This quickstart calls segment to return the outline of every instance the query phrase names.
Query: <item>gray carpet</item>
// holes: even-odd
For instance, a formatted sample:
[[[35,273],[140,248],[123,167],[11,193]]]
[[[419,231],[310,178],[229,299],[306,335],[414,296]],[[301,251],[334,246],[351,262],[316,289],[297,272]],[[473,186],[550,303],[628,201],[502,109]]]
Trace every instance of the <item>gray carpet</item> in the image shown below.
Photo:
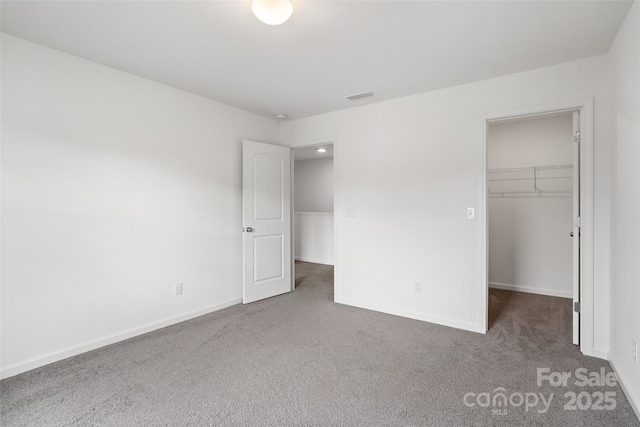
[[[536,386],[536,367],[547,367],[554,371],[574,371],[582,366],[590,371],[611,370],[607,362],[582,355],[571,343],[570,300],[494,290],[490,294],[491,329],[487,336],[332,303],[332,267],[298,262],[297,288],[294,292],[245,306],[235,306],[13,377],[0,382],[2,426],[154,426],[280,426],[297,425],[322,426],[473,426],[477,425],[624,426],[640,425],[619,387],[578,387],[571,378],[567,387]],[[543,404],[525,411],[525,406],[478,406],[477,399],[481,392],[492,393],[500,386],[519,404],[517,393],[555,394],[547,413],[538,413]],[[588,409],[564,410],[566,392],[614,392],[615,410],[592,410],[585,395],[581,405]],[[476,393],[466,401],[476,404],[472,408],[462,402],[466,393]],[[492,410],[508,409],[504,415]]]

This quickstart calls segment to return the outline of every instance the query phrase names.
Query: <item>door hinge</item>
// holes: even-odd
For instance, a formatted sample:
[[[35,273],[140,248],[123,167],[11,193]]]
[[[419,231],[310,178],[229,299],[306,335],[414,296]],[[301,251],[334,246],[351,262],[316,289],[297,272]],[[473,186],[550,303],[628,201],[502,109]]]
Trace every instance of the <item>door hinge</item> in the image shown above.
[[[580,142],[580,133],[581,132],[578,131],[574,132],[574,142]]]
[[[574,312],[579,313],[581,313],[581,307],[580,302],[574,302]]]

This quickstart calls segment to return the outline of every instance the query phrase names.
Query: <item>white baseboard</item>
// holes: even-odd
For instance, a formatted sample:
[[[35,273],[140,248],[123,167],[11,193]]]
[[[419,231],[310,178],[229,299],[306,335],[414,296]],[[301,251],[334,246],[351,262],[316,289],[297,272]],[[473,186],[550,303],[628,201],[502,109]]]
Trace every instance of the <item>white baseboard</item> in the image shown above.
[[[428,316],[418,313],[401,310],[374,303],[360,301],[347,298],[335,298],[333,302],[346,305],[398,316],[427,322],[455,328],[483,334],[487,332],[479,327],[481,325],[454,321],[436,317]]]
[[[174,317],[158,322],[151,323],[138,328],[130,329],[126,331],[80,344],[7,366],[0,371],[0,379],[8,378],[33,369],[37,368],[83,353],[93,350],[166,327],[175,324],[241,303],[242,299],[238,298],[219,304]]]
[[[631,406],[635,413],[636,417],[640,420],[640,401],[637,396],[633,395],[631,388],[627,386],[623,377],[621,377],[613,361],[609,359],[609,362],[617,378],[619,384]]]
[[[334,261],[330,259],[320,259],[304,257],[295,257],[295,260],[298,261],[328,265],[334,265]]]
[[[489,282],[489,287],[492,288],[521,292],[528,293],[558,297],[567,298],[573,298],[572,292],[559,291],[550,289],[538,288],[499,283],[493,282]]]

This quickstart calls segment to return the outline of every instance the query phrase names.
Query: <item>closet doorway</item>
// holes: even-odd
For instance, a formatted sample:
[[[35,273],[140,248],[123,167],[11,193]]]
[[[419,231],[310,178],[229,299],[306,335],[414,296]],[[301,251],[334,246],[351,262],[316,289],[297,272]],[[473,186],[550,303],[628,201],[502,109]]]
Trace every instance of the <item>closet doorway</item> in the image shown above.
[[[579,267],[579,257],[574,261],[573,243],[580,236],[573,237],[573,218],[580,214],[573,209],[579,205],[579,189],[574,178],[579,172],[579,163],[574,164],[576,147],[574,143],[574,115],[578,116],[579,112],[565,111],[555,113],[503,120],[489,124],[487,136],[489,251],[489,269],[490,309],[497,311],[513,305],[516,297],[518,309],[522,310],[523,326],[533,326],[525,323],[543,323],[546,319],[536,316],[547,309],[546,317],[559,317],[552,329],[566,331],[558,340],[578,340],[578,332],[572,338],[573,326],[571,315],[574,281],[574,264]],[[556,298],[527,297],[513,292],[543,295]]]
[[[292,236],[293,270],[292,275],[295,279],[293,283],[294,289],[300,286],[331,286],[330,294],[333,301],[334,294],[335,234],[335,194],[334,147],[332,143],[292,148]]]
[[[573,136],[572,176],[573,182],[572,202],[574,214],[570,226],[564,232],[572,242],[572,286],[573,301],[566,299],[573,305],[566,305],[570,324],[569,335],[566,341],[579,345],[581,353],[591,356],[595,355],[594,342],[594,272],[593,266],[594,250],[593,217],[594,213],[593,192],[593,98],[583,98],[574,100],[489,113],[481,116],[481,162],[480,167],[481,185],[480,190],[481,234],[482,272],[480,310],[486,315],[481,319],[480,330],[488,331],[492,320],[489,314],[489,283],[493,282],[492,288],[500,286],[494,275],[490,279],[489,250],[489,237],[490,231],[489,204],[491,200],[489,186],[489,169],[520,169],[516,167],[498,167],[494,164],[488,165],[489,139],[489,127],[497,124],[520,121],[525,122],[530,119],[558,116],[568,113],[572,114]],[[534,181],[534,186],[538,181],[537,176],[522,177],[521,181]],[[528,284],[501,283],[505,285],[515,285],[537,288]],[[548,288],[538,286],[537,290],[544,289]],[[546,268],[540,264],[539,270]],[[517,295],[536,295],[521,293]],[[537,165],[529,164],[530,168]]]

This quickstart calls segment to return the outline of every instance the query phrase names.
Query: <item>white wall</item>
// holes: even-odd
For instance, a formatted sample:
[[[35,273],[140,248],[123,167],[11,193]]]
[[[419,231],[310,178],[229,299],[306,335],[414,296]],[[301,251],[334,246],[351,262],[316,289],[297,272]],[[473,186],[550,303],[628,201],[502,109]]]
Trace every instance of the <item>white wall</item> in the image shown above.
[[[241,201],[241,142],[244,138],[269,142],[278,139],[276,122],[4,34],[2,38],[2,372],[5,376],[198,314],[240,302],[242,266]],[[184,282],[184,295],[175,298],[172,285]]]
[[[630,10],[610,50],[613,73],[612,90],[614,97],[612,112],[614,154],[612,158],[612,173],[611,256],[612,273],[611,278],[611,345],[610,358],[618,374],[626,388],[627,395],[635,404],[636,413],[640,416],[640,363],[634,363],[631,357],[631,339],[640,344],[640,135],[640,4],[636,1]]]
[[[542,197],[524,194],[491,195],[488,200],[489,222],[489,286],[505,289],[571,298],[572,294],[572,240],[569,234],[572,229],[573,205],[572,194],[546,194]],[[572,152],[572,114],[516,121],[500,122],[489,125],[488,136],[488,168],[493,169],[556,165],[569,165],[573,163]],[[571,190],[571,179],[567,179],[568,187]]]
[[[295,259],[301,261],[330,265],[334,265],[334,217],[333,213],[319,212],[298,212],[294,214],[295,233]]]
[[[303,160],[295,162],[294,173],[295,213],[294,217],[295,229],[295,256],[296,260],[330,265],[334,265],[334,218],[333,214],[334,192],[333,158],[325,158],[323,159]]]
[[[608,348],[609,318],[609,248],[608,244],[609,210],[609,80],[607,55],[578,61],[303,119],[281,124],[281,140],[295,146],[323,139],[333,140],[337,159],[336,170],[338,178],[338,225],[336,301],[472,330],[480,330],[482,290],[481,221],[466,220],[466,207],[480,206],[480,119],[485,113],[586,97],[595,97],[594,153],[595,165],[595,262],[593,266],[595,286],[594,353],[604,357]],[[423,294],[414,294],[413,281],[423,281]],[[356,217],[346,217],[347,210],[353,210]]]
[[[306,160],[296,161],[294,169],[294,178],[295,212],[333,212],[334,190],[333,158],[324,158],[322,159]]]
[[[490,169],[501,168],[538,166],[564,164],[573,164],[573,136],[572,113],[557,114],[535,118],[528,118],[520,120],[512,120],[496,122],[489,125],[488,142],[488,155],[487,164]]]

